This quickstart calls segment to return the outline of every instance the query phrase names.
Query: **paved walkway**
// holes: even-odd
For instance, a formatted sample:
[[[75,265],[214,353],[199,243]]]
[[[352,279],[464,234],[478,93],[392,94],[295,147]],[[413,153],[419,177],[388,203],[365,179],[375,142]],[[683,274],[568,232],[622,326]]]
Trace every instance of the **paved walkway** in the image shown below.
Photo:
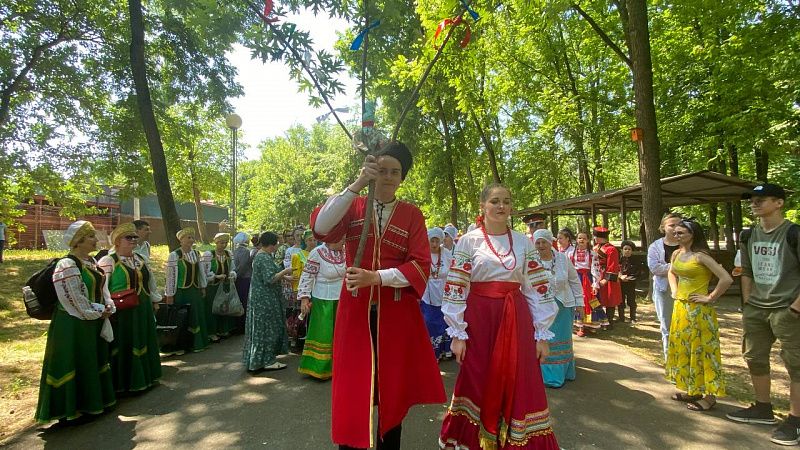
[[[329,439],[330,384],[316,381],[296,373],[298,356],[283,357],[289,369],[251,376],[244,372],[240,359],[242,338],[235,336],[204,352],[166,360],[162,385],[141,396],[121,399],[113,412],[81,426],[54,426],[30,430],[9,443],[11,449],[49,448],[56,449],[169,449],[254,448],[279,449],[334,449]],[[684,404],[668,399],[673,389],[663,378],[661,369],[612,342],[593,339],[581,339],[576,343],[578,379],[561,389],[548,391],[555,429],[561,446],[566,449],[677,448],[761,449],[776,448],[768,440],[772,427],[736,424],[726,420],[723,415],[737,407],[722,400],[711,413],[688,412]],[[446,404],[413,408],[403,425],[403,449],[434,449]],[[441,364],[448,395],[452,392],[458,366],[452,361]]]

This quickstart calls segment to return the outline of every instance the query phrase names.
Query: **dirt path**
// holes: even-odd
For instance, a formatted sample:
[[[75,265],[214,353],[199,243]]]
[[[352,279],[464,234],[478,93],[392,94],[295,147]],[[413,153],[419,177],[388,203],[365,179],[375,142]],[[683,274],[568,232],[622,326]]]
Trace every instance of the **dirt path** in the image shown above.
[[[287,370],[251,376],[244,372],[240,362],[241,336],[219,344],[204,352],[166,361],[162,384],[141,396],[121,400],[114,411],[84,425],[65,427],[57,425],[26,431],[7,444],[13,449],[48,448],[58,449],[91,448],[115,449],[132,448],[232,448],[305,449],[334,448],[329,439],[330,384],[315,381],[296,373],[297,356],[287,356],[282,359],[290,365]],[[608,449],[631,448],[769,448],[770,427],[741,425],[727,421],[723,415],[736,407],[722,400],[714,411],[705,414],[688,411],[683,404],[669,400],[673,388],[663,380],[661,369],[612,342],[595,339],[581,339],[576,345],[579,379],[558,390],[548,390],[555,429],[561,446],[567,449],[594,448]],[[434,449],[446,404],[414,408],[404,423],[403,449]],[[447,390],[450,394],[458,371],[455,362],[444,362],[441,367]]]

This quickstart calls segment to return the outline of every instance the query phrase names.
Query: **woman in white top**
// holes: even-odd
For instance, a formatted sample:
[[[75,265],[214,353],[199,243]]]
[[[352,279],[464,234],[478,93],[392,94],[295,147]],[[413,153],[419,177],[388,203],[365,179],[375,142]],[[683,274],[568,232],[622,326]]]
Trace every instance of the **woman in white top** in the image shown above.
[[[675,213],[669,213],[663,217],[659,229],[665,236],[653,242],[648,248],[647,261],[648,267],[653,276],[653,287],[651,295],[660,325],[662,339],[663,353],[666,361],[669,338],[669,334],[672,318],[674,300],[671,294],[668,278],[668,274],[671,267],[671,256],[679,247],[678,240],[674,237],[676,228],[682,221],[682,216]]]
[[[450,348],[450,339],[446,332],[447,325],[441,310],[445,283],[452,260],[452,254],[442,243],[446,235],[441,228],[435,227],[428,230],[428,236],[431,254],[431,267],[425,291],[421,299],[420,305],[436,358],[439,359],[453,357]]]
[[[335,243],[329,243],[313,248],[310,252],[299,281],[298,293],[301,303],[301,314],[310,315],[308,330],[298,371],[324,381],[332,377],[333,337],[336,313],[346,269],[343,240]]]
[[[510,190],[499,184],[493,184],[482,190],[478,228],[462,236],[455,247],[454,262],[445,285],[442,311],[449,326],[447,332],[453,339],[451,347],[460,368],[451,403],[440,434],[440,446],[447,449],[472,448],[559,449],[550,423],[548,406],[541,374],[540,361],[548,356],[548,341],[555,336],[550,329],[558,311],[556,303],[546,295],[550,288],[547,274],[538,261],[533,244],[525,235],[511,230],[507,225],[512,208]]]
[[[558,231],[557,238],[557,247],[558,251],[565,254],[567,258],[571,260],[575,251],[575,242],[576,238],[573,232],[570,228],[565,227]]]
[[[35,419],[41,423],[59,419],[73,420],[84,414],[98,415],[116,402],[109,361],[109,343],[115,338],[108,317],[116,311],[104,281],[105,277],[89,253],[96,250],[97,238],[92,223],[85,221],[77,221],[69,226],[64,235],[64,241],[70,249],[69,255],[56,263],[52,278],[58,300],[48,331]]]
[[[559,310],[554,322],[550,329],[556,335],[550,343],[550,354],[542,363],[542,372],[545,385],[549,387],[562,387],[567,380],[574,381],[576,376],[572,336],[572,329],[573,317],[583,315],[583,293],[581,283],[576,270],[566,255],[559,251],[554,251],[552,244],[554,239],[552,233],[544,228],[534,231],[533,237],[534,245],[538,256],[536,260],[548,273],[550,277],[551,288],[547,295],[552,295],[557,303]]]

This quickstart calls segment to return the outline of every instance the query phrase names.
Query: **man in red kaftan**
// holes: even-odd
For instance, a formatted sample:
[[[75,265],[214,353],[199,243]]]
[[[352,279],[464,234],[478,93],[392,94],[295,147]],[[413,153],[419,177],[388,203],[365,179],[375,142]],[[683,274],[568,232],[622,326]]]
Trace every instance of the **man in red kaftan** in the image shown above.
[[[394,194],[411,166],[411,154],[403,144],[395,142],[390,144],[375,157],[368,156],[358,179],[343,192],[332,197],[311,215],[311,225],[317,238],[326,242],[336,242],[344,237],[347,262],[347,274],[339,302],[334,332],[332,404],[332,440],[342,448],[357,448],[400,449],[401,422],[412,405],[442,403],[446,400],[439,370],[419,307],[419,300],[425,290],[430,266],[430,253],[424,217],[416,205],[396,200]],[[375,211],[360,269],[352,266],[365,217],[367,197],[357,195],[372,179],[376,180]],[[373,409],[378,406],[378,442],[373,441]]]

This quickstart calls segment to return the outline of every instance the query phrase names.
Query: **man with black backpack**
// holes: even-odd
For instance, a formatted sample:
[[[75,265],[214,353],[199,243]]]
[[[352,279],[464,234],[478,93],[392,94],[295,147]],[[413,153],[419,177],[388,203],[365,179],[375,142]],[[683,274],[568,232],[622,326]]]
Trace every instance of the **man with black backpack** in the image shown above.
[[[781,347],[780,355],[790,376],[790,413],[786,420],[773,432],[771,442],[783,445],[797,445],[800,441],[800,331],[800,241],[800,226],[784,218],[782,210],[785,202],[785,190],[777,185],[765,183],[742,196],[748,199],[753,213],[759,220],[748,233],[742,233],[742,276],[741,283],[744,302],[743,315],[743,356],[748,365],[755,393],[756,403],[727,415],[730,420],[747,423],[775,424],[770,397],[770,352],[775,341],[780,339]]]

